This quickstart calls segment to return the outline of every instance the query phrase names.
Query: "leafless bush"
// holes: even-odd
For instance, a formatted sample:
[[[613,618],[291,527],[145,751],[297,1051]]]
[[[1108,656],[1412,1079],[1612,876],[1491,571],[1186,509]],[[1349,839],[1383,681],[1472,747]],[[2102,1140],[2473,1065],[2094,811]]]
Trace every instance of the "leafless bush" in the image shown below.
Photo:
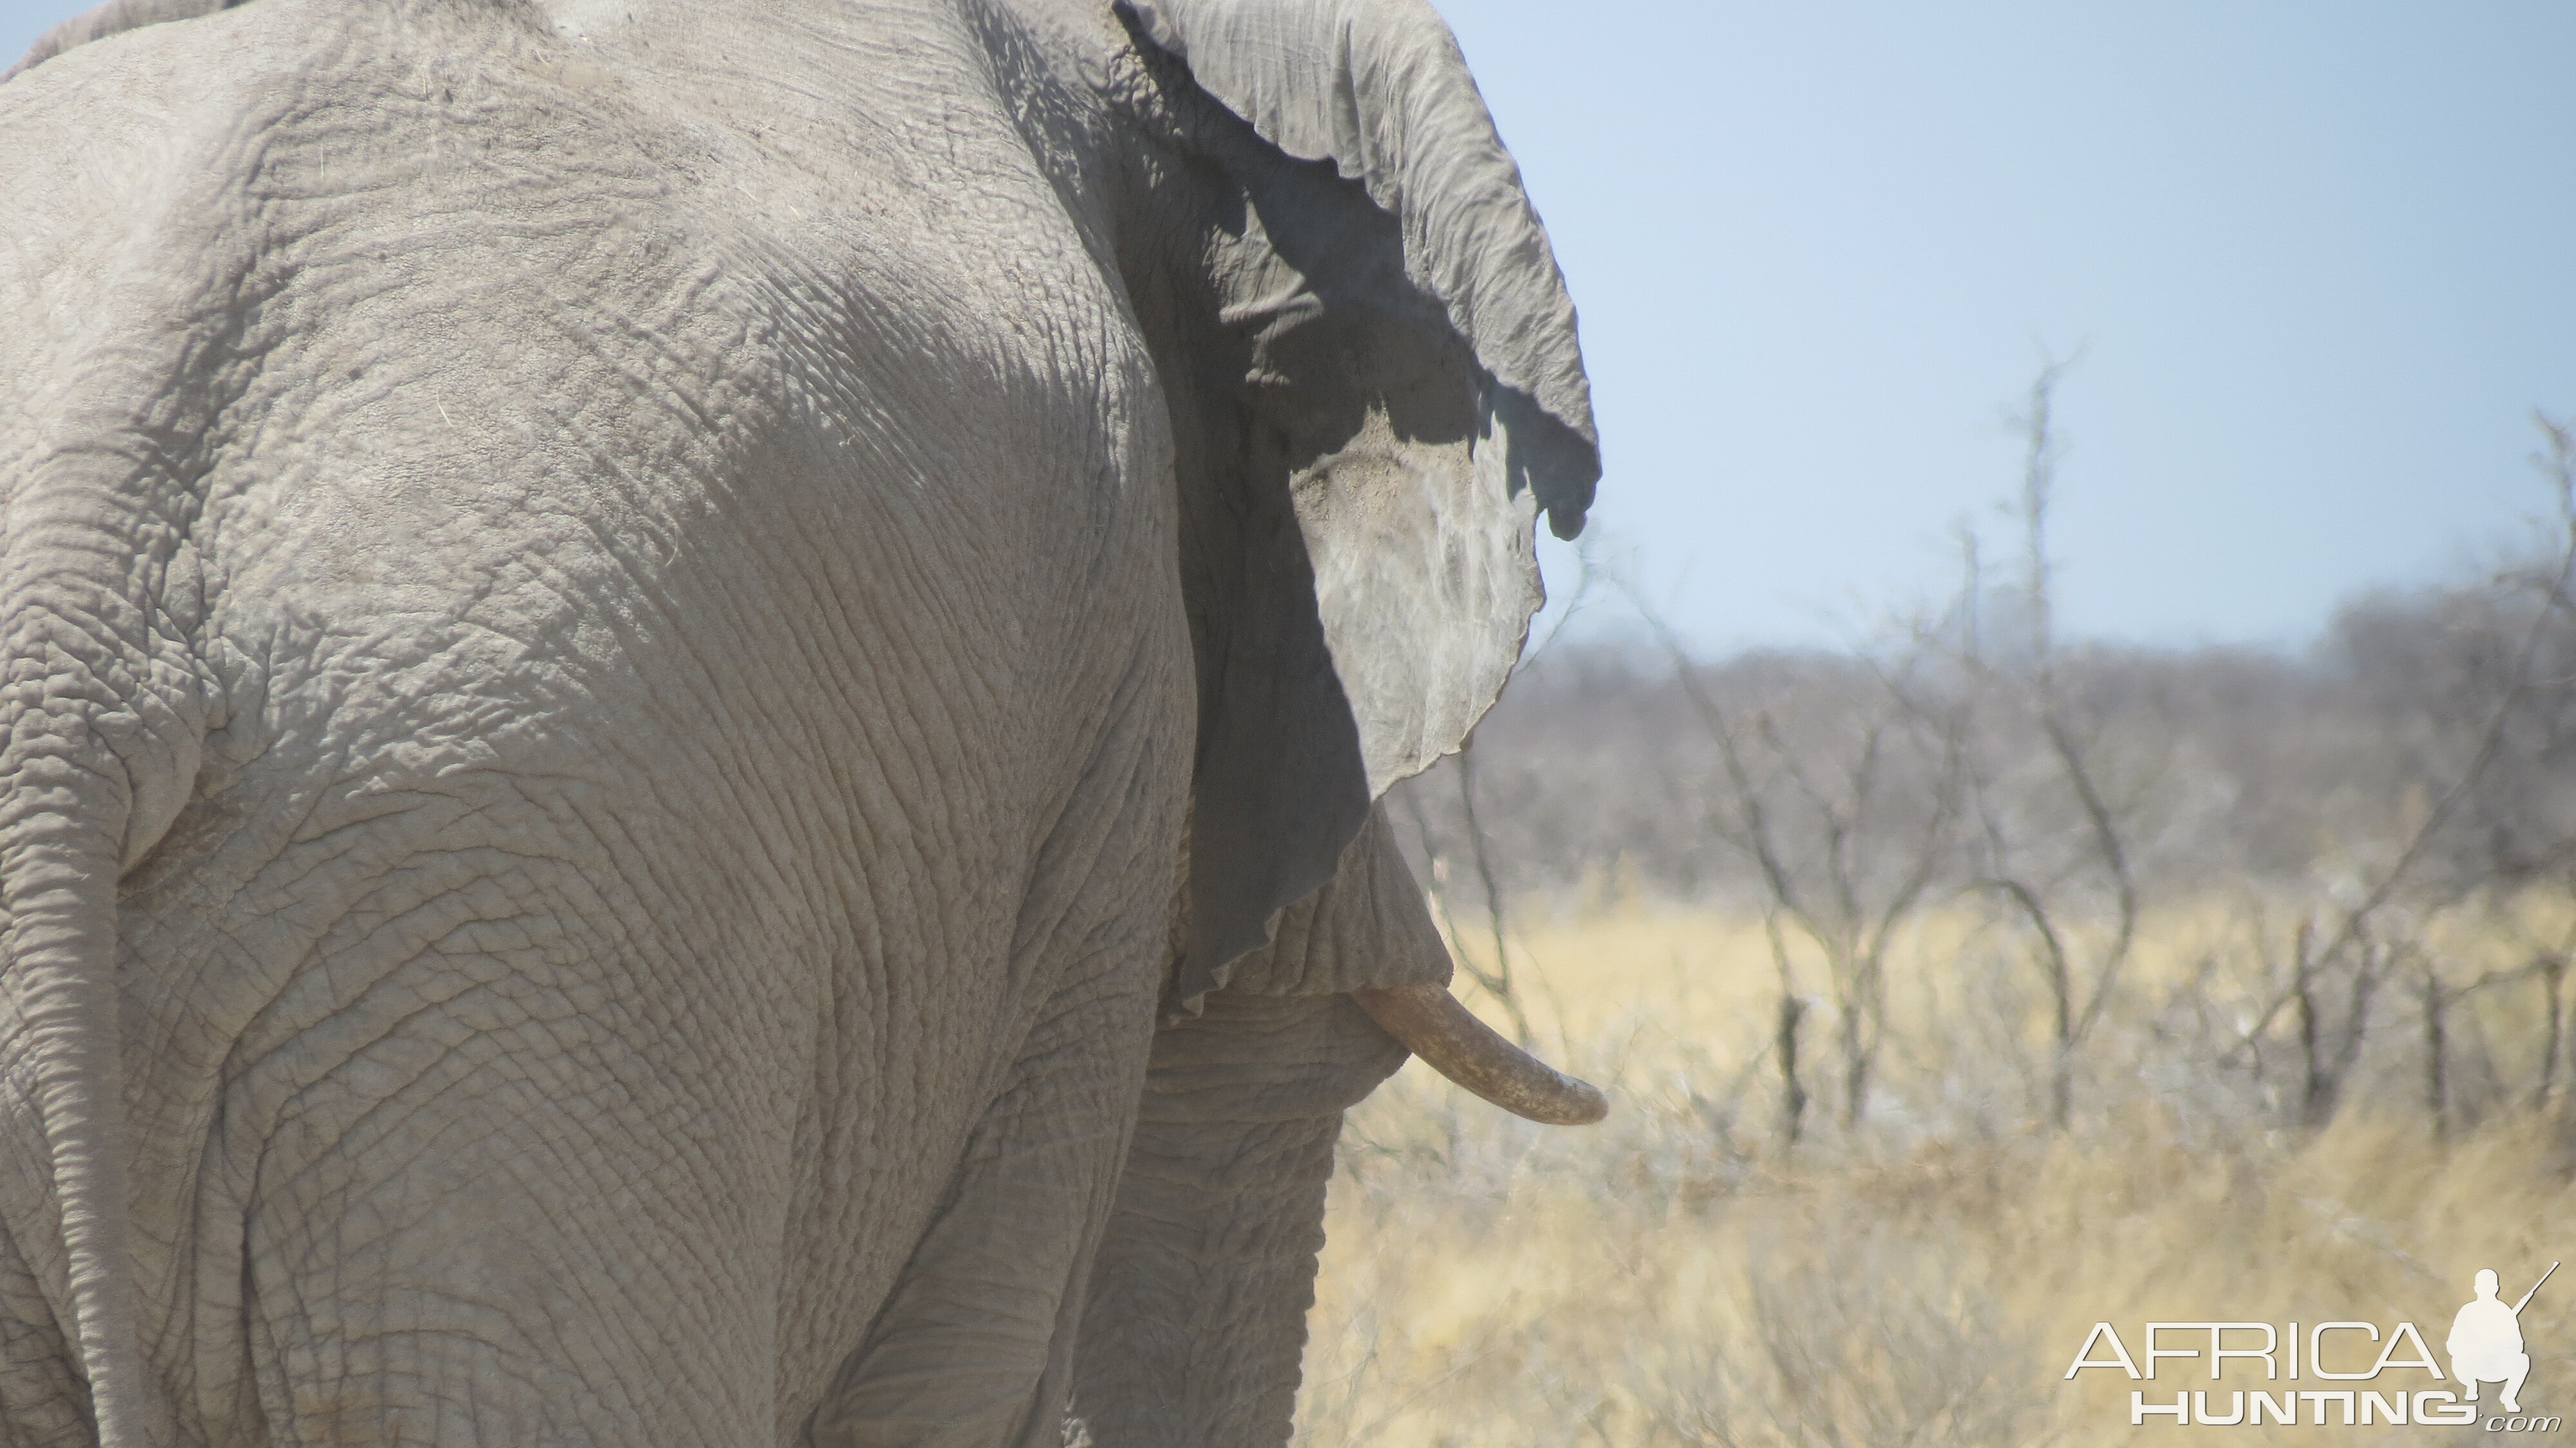
[[[2047,528],[2062,447],[2051,422],[2054,368],[2029,397],[2016,563],[1994,575],[1971,539],[1957,595],[1892,623],[1855,650],[1691,657],[1646,609],[1628,637],[1544,649],[1478,732],[1472,752],[1403,787],[1397,815],[1477,979],[1524,1038],[1532,1027],[1515,969],[1521,927],[1641,901],[1682,902],[1759,917],[1778,988],[1761,1037],[1783,1141],[1806,1134],[1816,1058],[1829,1055],[1840,1127],[1865,1124],[1889,1051],[1911,1059],[1927,1044],[1890,1037],[1888,963],[1898,940],[1933,916],[1969,918],[1943,970],[1909,986],[1946,999],[1944,1028],[1986,1041],[1982,1082],[1946,1082],[1934,1094],[1979,1116],[2017,1092],[2031,1117],[2065,1130],[2081,1110],[2116,1107],[2162,1059],[2197,1076],[2192,1092],[2317,1130],[2357,1094],[2406,1100],[2444,1132],[2501,1107],[2560,1103],[2571,1075],[2565,980],[2576,937],[2576,438],[2545,417],[2539,463],[2557,508],[2542,537],[2481,579],[2355,599],[2305,653],[2125,648],[2057,638]],[[2149,919],[2229,917],[2188,962],[2136,958]]]

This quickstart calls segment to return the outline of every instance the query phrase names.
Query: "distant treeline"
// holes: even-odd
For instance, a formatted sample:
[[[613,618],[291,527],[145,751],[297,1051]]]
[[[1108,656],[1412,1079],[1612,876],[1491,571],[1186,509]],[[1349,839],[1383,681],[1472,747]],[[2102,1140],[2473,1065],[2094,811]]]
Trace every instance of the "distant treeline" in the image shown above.
[[[2218,645],[2180,650],[2086,643],[2060,648],[2049,661],[2057,708],[2123,833],[2138,888],[2171,893],[2254,882],[2300,888],[2316,877],[2387,866],[2444,795],[2466,787],[2410,872],[2443,889],[2567,882],[2576,867],[2576,618],[2552,617],[2518,680],[2515,652],[2531,619],[2482,586],[2373,594],[2344,606],[2322,639],[2299,653]],[[1758,904],[1766,892],[1759,861],[1742,845],[1741,793],[1729,775],[1716,722],[1730,722],[1760,766],[1791,859],[1822,851],[1827,818],[1805,791],[1850,797],[1856,782],[1879,795],[1854,823],[1882,838],[1843,841],[1864,869],[1908,869],[1943,784],[1945,710],[1964,709],[1966,767],[1984,772],[1992,821],[1960,820],[1936,839],[1939,879],[1960,884],[1989,870],[1993,824],[2024,850],[2056,846],[2071,858],[2045,868],[2082,874],[2094,865],[2077,797],[2032,716],[2032,659],[1989,661],[1989,678],[1932,655],[1765,651],[1678,661],[1646,639],[1559,644],[1526,667],[1475,734],[1466,770],[1454,758],[1399,791],[1397,821],[1456,866],[1468,852],[1459,782],[1469,776],[1492,870],[1510,894],[1566,904],[1585,891],[1639,891],[1676,900]],[[1875,729],[1877,779],[1854,779]],[[2500,714],[2503,726],[2483,764],[2478,755]]]

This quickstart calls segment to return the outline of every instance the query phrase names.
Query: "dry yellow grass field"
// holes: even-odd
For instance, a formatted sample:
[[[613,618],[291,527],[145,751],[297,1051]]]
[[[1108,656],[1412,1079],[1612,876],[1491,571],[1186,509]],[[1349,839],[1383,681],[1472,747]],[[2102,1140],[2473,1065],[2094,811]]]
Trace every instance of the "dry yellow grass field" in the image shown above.
[[[2243,1020],[2261,986],[2207,965],[2236,917],[2225,912],[2158,921],[2081,1080],[2074,1127],[2055,1134],[2038,1125],[2032,1063],[2045,1058],[2036,1001],[1962,921],[1935,919],[1892,960],[1883,1092],[1862,1130],[1834,1127],[1828,1013],[1813,1017],[1811,1132],[1794,1150],[1779,1142],[1770,1043],[1780,975],[1758,921],[1636,907],[1514,937],[1516,984],[1540,1050],[1615,1092],[1612,1119],[1586,1130],[1543,1129],[1505,1117],[1413,1064],[1352,1114],[1333,1191],[1297,1435],[1304,1448],[1524,1445],[2080,1445],[2205,1439],[2252,1443],[2416,1444],[2478,1428],[2306,1425],[2217,1428],[2130,1425],[2130,1394],[2210,1389],[2222,1414],[2234,1389],[2459,1389],[2395,1366],[2371,1383],[2264,1382],[2260,1365],[2232,1364],[2216,1386],[2201,1361],[2163,1363],[2154,1383],[2099,1369],[2062,1380],[2095,1321],[2111,1321],[2134,1356],[2147,1321],[2412,1322],[2436,1354],[2478,1268],[2497,1268],[2513,1298],[2556,1256],[2576,1258],[2569,1146],[2554,1102],[2496,1109],[2438,1142],[2420,1114],[2357,1098],[2321,1133],[2288,1131],[2209,1085],[2219,1070],[2160,1032],[2179,1009]],[[2576,1279],[2562,1272],[2521,1318],[2533,1363],[2525,1409],[2576,1414]],[[2498,1060],[2528,1057],[2540,1030],[2518,995],[2482,995],[2461,1021]],[[1461,994],[1500,1025],[1504,1015],[1461,979]]]

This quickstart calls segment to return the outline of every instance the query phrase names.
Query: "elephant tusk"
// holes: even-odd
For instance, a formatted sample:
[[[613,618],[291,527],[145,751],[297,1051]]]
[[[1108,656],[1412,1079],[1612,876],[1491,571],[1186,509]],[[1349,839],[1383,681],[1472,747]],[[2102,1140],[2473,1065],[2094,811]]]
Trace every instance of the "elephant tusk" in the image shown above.
[[[1529,1120],[1552,1125],[1581,1125],[1600,1121],[1607,1114],[1607,1101],[1598,1087],[1558,1072],[1491,1029],[1437,984],[1354,990],[1353,998],[1386,1031],[1445,1077],[1487,1101]]]

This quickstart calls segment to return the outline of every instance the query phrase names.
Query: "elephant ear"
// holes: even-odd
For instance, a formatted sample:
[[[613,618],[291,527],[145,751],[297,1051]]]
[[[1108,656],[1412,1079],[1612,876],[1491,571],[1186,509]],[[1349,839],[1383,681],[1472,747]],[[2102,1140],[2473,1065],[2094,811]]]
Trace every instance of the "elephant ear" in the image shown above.
[[[1164,181],[1163,209],[1195,210],[1197,287],[1130,287],[1162,357],[1182,498],[1183,566],[1200,666],[1201,724],[1184,949],[1173,992],[1181,1013],[1270,937],[1278,911],[1323,884],[1379,794],[1456,748],[1505,683],[1542,596],[1530,535],[1539,510],[1562,538],[1579,532],[1600,468],[1573,308],[1543,230],[1446,25],[1419,0],[1133,0],[1123,8],[1182,158]]]

